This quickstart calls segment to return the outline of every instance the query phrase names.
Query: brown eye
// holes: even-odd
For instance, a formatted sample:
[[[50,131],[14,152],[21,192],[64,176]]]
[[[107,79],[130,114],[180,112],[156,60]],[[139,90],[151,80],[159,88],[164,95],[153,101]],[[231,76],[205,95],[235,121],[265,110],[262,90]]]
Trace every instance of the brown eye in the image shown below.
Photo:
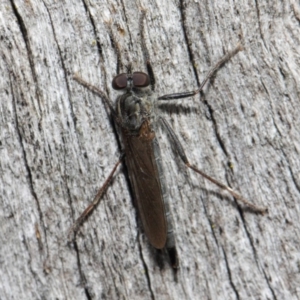
[[[138,87],[145,87],[149,85],[150,84],[150,80],[148,75],[142,72],[134,72],[132,75],[133,86]]]
[[[118,75],[113,78],[112,85],[113,89],[117,90],[124,89],[127,87],[127,74],[125,73],[123,73]]]

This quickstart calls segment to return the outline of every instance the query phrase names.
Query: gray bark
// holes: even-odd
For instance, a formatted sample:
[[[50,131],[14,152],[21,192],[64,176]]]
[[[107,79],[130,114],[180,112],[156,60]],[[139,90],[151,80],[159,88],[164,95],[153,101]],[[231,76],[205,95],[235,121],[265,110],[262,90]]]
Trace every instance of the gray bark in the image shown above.
[[[2,0],[0,4],[0,121],[1,131],[0,152],[1,186],[0,201],[0,299],[300,299],[300,245],[299,241],[300,153],[299,131],[300,7],[298,1],[137,1],[118,2],[104,1]],[[117,140],[101,99],[74,81],[72,77],[75,72],[107,93],[112,100],[119,94],[111,89],[111,81],[117,70],[117,56],[109,36],[110,27],[118,41],[124,61],[131,61],[134,70],[146,71],[141,48],[138,23],[141,7],[147,8],[146,40],[157,80],[157,93],[161,95],[195,89],[215,62],[242,40],[245,48],[229,61],[205,88],[202,95],[163,104],[160,113],[169,120],[184,146],[191,162],[210,175],[235,188],[250,201],[260,206],[268,206],[269,212],[263,217],[236,203],[234,199],[184,166],[163,130],[157,133],[161,146],[175,229],[180,268],[175,277],[166,260],[162,269],[157,262],[155,251],[149,244],[140,227],[133,204],[127,176],[121,166],[100,204],[80,229],[75,246],[67,246],[68,229],[92,199],[120,155]]]

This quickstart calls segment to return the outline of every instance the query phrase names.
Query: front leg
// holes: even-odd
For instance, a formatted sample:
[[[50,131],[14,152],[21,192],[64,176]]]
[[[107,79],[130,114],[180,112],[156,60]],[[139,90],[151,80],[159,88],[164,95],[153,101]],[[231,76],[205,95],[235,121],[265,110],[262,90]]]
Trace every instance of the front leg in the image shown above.
[[[178,93],[169,94],[158,97],[158,100],[171,100],[180,99],[193,96],[201,92],[205,85],[208,81],[217,71],[219,69],[229,60],[240,51],[244,49],[243,48],[241,44],[238,44],[236,48],[228,53],[219,60],[216,64],[208,73],[205,78],[200,85],[200,87],[194,91],[190,91]]]

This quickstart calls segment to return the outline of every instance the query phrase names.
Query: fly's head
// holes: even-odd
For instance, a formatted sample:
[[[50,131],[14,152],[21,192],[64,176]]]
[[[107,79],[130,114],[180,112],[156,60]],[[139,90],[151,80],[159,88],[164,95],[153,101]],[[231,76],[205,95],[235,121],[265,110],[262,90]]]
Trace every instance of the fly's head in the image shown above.
[[[150,82],[149,76],[145,73],[141,72],[135,72],[131,74],[123,73],[115,76],[112,82],[112,87],[117,90],[124,90],[124,94],[118,97],[117,102],[117,112],[118,116],[121,120],[123,125],[127,129],[131,131],[138,131],[145,120],[152,118],[153,106],[155,97],[149,86]]]

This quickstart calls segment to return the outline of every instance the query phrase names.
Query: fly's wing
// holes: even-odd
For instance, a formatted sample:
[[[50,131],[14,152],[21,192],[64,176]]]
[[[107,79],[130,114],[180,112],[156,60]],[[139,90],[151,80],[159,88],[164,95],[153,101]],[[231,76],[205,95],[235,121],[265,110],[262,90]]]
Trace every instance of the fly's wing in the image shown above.
[[[153,149],[154,135],[152,139],[146,138],[142,136],[128,135],[124,135],[123,139],[126,153],[125,157],[129,175],[139,213],[145,233],[153,247],[160,249],[164,248],[167,238],[167,221],[166,221],[164,205],[159,176],[159,174]]]

